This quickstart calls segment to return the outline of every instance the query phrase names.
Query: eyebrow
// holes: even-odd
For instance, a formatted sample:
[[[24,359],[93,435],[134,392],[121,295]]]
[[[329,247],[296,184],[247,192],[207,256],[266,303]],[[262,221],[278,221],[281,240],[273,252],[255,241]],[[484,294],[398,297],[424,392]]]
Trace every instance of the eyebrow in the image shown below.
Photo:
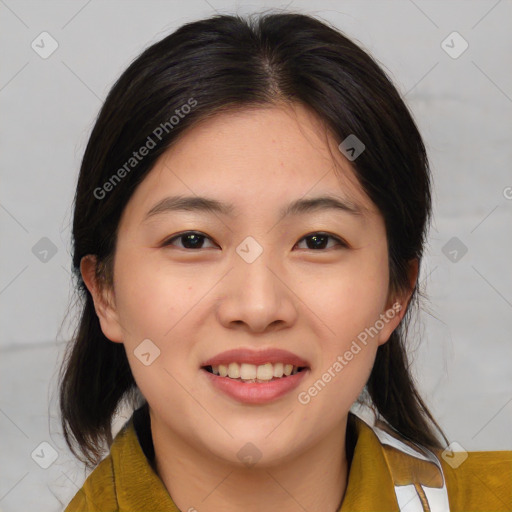
[[[171,196],[163,199],[154,205],[146,214],[143,220],[143,222],[154,216],[166,213],[178,211],[192,211],[226,215],[231,217],[237,211],[233,204],[224,203],[212,198],[200,196]],[[280,210],[279,216],[279,220],[292,215],[299,215],[316,211],[327,210],[337,210],[357,216],[361,216],[366,209],[349,200],[329,195],[317,196],[319,197],[297,199]]]

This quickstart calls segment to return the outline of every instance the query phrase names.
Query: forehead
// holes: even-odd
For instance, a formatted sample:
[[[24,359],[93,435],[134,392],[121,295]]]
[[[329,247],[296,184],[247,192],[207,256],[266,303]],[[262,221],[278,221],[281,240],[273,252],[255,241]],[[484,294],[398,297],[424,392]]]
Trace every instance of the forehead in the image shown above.
[[[187,131],[163,154],[138,188],[131,200],[137,204],[137,210],[148,209],[155,202],[172,193],[213,197],[234,205],[236,214],[244,209],[277,208],[298,198],[324,194],[335,195],[359,207],[364,211],[375,212],[374,205],[366,195],[357,180],[350,164],[337,148],[338,142],[315,114],[301,105],[295,104],[239,110],[223,113],[202,121]]]

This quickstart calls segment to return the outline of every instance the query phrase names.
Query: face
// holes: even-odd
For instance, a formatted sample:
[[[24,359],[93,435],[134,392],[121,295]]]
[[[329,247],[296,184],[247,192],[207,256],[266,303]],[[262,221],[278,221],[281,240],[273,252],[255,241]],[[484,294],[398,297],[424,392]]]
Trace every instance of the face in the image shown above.
[[[319,119],[299,105],[233,112],[212,118],[193,128],[163,155],[136,190],[125,209],[120,222],[114,264],[114,285],[107,298],[97,292],[93,295],[104,334],[114,342],[123,343],[136,382],[150,405],[153,427],[167,432],[204,455],[235,464],[241,464],[240,448],[250,441],[260,451],[260,466],[301,454],[332,433],[344,430],[348,411],[368,380],[378,346],[386,341],[403,314],[392,308],[395,298],[388,296],[388,263],[386,234],[383,219],[355,179],[350,164],[337,149],[338,142],[323,129]],[[268,381],[269,376],[282,374],[289,363],[302,371]],[[235,378],[239,367],[244,381]],[[263,381],[244,382],[256,376]],[[222,355],[238,348],[238,353]]]

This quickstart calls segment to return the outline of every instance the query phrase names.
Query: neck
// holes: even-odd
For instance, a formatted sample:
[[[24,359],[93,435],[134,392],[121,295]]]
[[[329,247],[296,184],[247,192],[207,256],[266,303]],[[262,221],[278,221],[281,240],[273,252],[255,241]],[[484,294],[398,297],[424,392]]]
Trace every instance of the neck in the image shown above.
[[[171,431],[151,415],[152,433],[157,471],[177,507],[183,511],[222,512],[254,512],[264,510],[268,512],[295,512],[302,509],[311,512],[338,512],[346,489],[348,470],[345,442],[346,420],[317,443],[291,460],[262,467],[242,467],[220,459],[213,455],[199,451],[176,433]]]

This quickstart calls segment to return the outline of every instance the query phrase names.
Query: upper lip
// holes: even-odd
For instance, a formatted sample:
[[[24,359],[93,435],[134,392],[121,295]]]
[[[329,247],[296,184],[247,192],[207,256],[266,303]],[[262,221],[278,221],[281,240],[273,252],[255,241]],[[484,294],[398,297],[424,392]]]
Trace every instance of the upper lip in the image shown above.
[[[278,363],[291,364],[298,367],[309,367],[309,363],[300,357],[288,351],[281,349],[268,348],[256,351],[248,348],[239,348],[226,351],[218,354],[202,363],[201,367],[210,366],[216,366],[220,364],[227,365],[232,362],[258,365],[262,365],[266,363]]]

